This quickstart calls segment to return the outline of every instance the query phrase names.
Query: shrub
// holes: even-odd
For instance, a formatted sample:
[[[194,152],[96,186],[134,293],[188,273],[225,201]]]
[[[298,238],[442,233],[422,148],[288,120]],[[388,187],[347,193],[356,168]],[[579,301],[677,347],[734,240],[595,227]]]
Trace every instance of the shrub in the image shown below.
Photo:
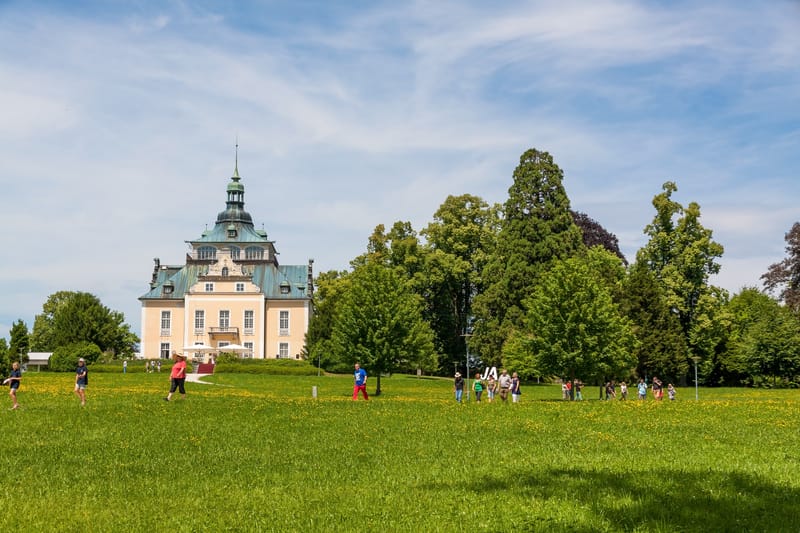
[[[318,371],[316,367],[310,365],[307,361],[286,359],[238,359],[230,360],[222,359],[222,353],[217,360],[217,364],[215,368],[215,373],[238,373],[283,375],[305,376],[316,375]]]
[[[87,366],[96,361],[101,357],[102,353],[101,349],[95,344],[90,342],[81,341],[56,348],[49,359],[48,368],[53,371],[61,372],[74,371],[77,366],[78,358],[83,357],[86,361]]]

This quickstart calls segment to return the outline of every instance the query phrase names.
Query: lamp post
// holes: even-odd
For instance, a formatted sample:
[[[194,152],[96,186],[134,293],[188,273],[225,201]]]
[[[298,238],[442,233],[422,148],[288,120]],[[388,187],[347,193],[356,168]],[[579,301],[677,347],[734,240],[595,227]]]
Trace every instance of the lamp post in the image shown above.
[[[469,381],[470,377],[469,364],[469,344],[468,346],[469,338],[473,335],[470,333],[466,333],[461,335],[461,336],[465,338],[466,356],[466,376],[467,398],[467,402],[471,401],[470,400],[470,390]]]
[[[695,384],[695,396],[696,402],[699,398],[698,393],[698,373],[697,366],[700,359],[700,357],[698,356],[692,356],[691,359],[692,359],[694,363],[695,379],[694,378]]]

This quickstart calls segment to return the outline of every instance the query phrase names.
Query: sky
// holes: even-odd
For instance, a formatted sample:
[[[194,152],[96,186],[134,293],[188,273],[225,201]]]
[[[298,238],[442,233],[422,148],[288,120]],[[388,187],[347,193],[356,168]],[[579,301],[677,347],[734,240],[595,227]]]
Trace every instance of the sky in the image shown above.
[[[491,203],[505,201],[520,154],[533,147],[550,153],[561,168],[572,208],[588,214],[616,236],[629,261],[647,241],[643,231],[655,214],[651,201],[666,180],[677,183],[676,202],[700,204],[703,224],[724,247],[721,272],[710,281],[734,294],[744,287],[761,286],[760,275],[785,256],[784,235],[800,217],[800,1],[676,1],[618,0],[381,2],[349,1],[7,1],[0,1],[0,336],[8,339],[12,324],[21,319],[30,329],[48,296],[60,290],[93,292],[109,308],[122,312],[135,333],[142,327],[139,297],[147,291],[155,257],[170,265],[183,264],[188,245],[222,212],[238,146],[238,167],[245,190],[246,209],[276,243],[281,264],[304,264],[313,257],[315,272],[348,269],[349,261],[364,251],[375,225],[407,220],[419,232],[449,195],[474,194]]]

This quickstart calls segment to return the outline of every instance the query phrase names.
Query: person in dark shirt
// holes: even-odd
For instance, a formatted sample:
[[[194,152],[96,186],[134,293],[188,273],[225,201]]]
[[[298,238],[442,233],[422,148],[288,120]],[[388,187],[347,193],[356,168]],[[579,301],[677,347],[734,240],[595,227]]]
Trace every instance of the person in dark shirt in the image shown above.
[[[12,364],[12,370],[9,377],[6,381],[10,387],[9,396],[11,397],[13,404],[10,410],[15,410],[19,408],[17,397],[17,392],[19,388],[22,375],[18,361]]]
[[[76,369],[75,393],[81,399],[81,405],[84,406],[86,402],[86,388],[88,384],[88,370],[84,358],[79,358],[78,362],[78,366]]]

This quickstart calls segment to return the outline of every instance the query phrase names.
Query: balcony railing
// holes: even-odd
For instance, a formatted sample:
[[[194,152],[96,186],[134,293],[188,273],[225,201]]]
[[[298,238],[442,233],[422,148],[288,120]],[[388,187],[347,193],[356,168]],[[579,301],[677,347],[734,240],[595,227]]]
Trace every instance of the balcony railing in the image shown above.
[[[239,335],[239,327],[210,327],[209,330],[210,335],[215,335],[228,334]]]

